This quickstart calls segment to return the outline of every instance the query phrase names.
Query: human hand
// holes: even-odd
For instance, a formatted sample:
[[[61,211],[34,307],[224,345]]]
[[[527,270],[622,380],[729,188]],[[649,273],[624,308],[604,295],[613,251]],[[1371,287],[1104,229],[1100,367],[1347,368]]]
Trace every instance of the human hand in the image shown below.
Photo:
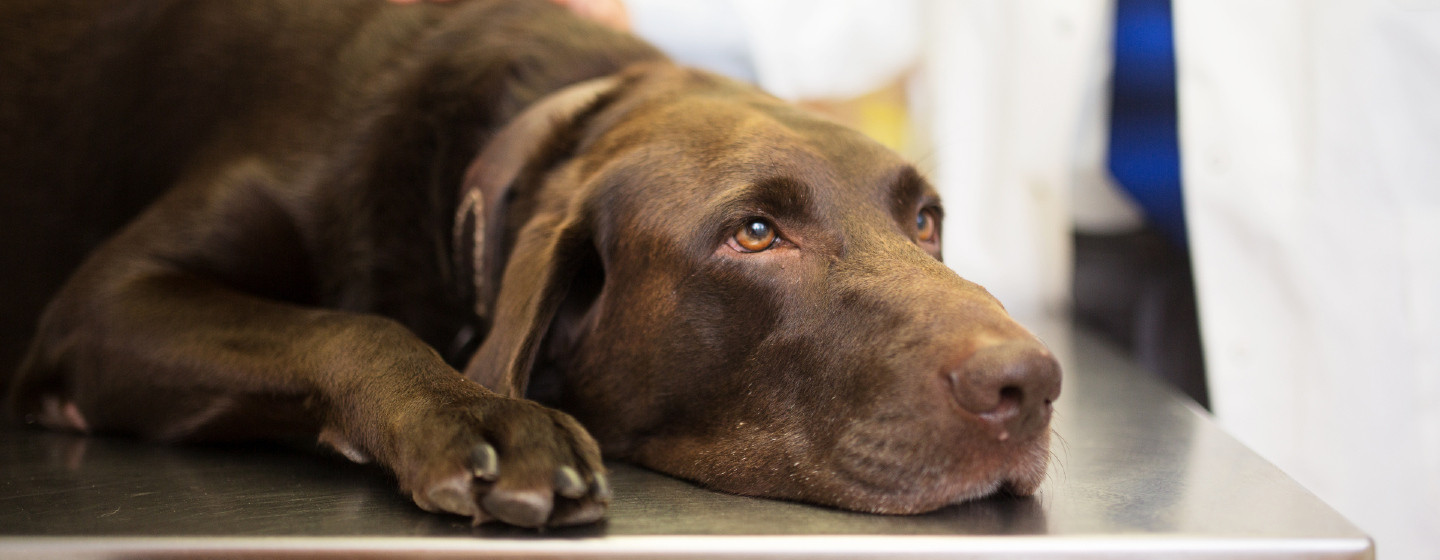
[[[548,0],[558,5],[563,6],[580,16],[619,31],[630,31],[630,23],[627,10],[622,0]],[[451,0],[389,0],[390,2],[400,4],[411,4],[423,1],[438,2],[447,2]]]
[[[554,3],[565,7],[580,16],[619,31],[629,31],[631,27],[627,10],[623,0],[549,0]]]

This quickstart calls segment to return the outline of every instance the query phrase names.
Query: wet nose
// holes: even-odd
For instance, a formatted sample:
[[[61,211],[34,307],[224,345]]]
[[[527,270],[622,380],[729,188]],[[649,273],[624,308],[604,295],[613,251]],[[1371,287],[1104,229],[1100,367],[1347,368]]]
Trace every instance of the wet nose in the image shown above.
[[[1013,341],[982,347],[965,360],[961,366],[946,373],[956,400],[960,406],[983,421],[1000,429],[1000,439],[1029,434],[1048,426],[1052,402],[1059,396],[1061,385],[1060,367],[1053,355],[1040,343],[1032,341]]]

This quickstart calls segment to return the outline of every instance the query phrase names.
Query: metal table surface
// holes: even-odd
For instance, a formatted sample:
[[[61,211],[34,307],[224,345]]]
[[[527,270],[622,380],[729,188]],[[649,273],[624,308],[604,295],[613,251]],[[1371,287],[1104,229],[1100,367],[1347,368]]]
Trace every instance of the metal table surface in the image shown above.
[[[266,445],[173,447],[121,439],[81,437],[25,430],[0,430],[0,558],[243,557],[615,557],[1144,558],[1372,558],[1373,541],[1328,506],[1218,428],[1204,412],[1160,382],[1139,371],[1110,346],[1091,335],[1054,324],[1037,329],[1060,357],[1066,372],[1064,393],[1056,405],[1054,456],[1048,480],[1037,497],[993,497],[918,516],[880,516],[722,494],[635,467],[611,464],[616,497],[607,520],[595,526],[537,532],[490,525],[473,528],[462,518],[428,514],[414,507],[381,470],[298,449]]]

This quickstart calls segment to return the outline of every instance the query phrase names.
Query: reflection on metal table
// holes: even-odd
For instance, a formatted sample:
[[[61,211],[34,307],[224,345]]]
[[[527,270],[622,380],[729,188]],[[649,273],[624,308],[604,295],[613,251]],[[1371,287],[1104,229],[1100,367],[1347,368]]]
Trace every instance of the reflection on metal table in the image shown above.
[[[1372,541],[1324,503],[1222,431],[1201,410],[1132,365],[1107,344],[1086,333],[1053,325],[1038,330],[1059,356],[1066,372],[1064,393],[1056,405],[1054,457],[1047,482],[1034,498],[993,497],[918,516],[879,516],[716,493],[652,472],[621,464],[611,464],[616,497],[605,523],[540,533],[492,525],[472,528],[466,519],[428,514],[416,508],[381,470],[282,446],[167,446],[114,438],[89,438],[27,430],[0,430],[0,558],[83,557],[385,557],[423,554],[434,557],[861,557],[1254,558],[1372,558]]]

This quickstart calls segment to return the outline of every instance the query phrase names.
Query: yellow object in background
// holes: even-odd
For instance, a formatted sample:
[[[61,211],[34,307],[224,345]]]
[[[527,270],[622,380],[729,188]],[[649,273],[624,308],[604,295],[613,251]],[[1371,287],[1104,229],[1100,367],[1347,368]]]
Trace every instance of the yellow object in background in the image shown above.
[[[861,131],[882,144],[912,159],[916,155],[911,152],[913,141],[904,80],[895,80],[886,86],[856,98],[836,100],[809,100],[801,102],[802,106],[830,117],[845,125]]]

